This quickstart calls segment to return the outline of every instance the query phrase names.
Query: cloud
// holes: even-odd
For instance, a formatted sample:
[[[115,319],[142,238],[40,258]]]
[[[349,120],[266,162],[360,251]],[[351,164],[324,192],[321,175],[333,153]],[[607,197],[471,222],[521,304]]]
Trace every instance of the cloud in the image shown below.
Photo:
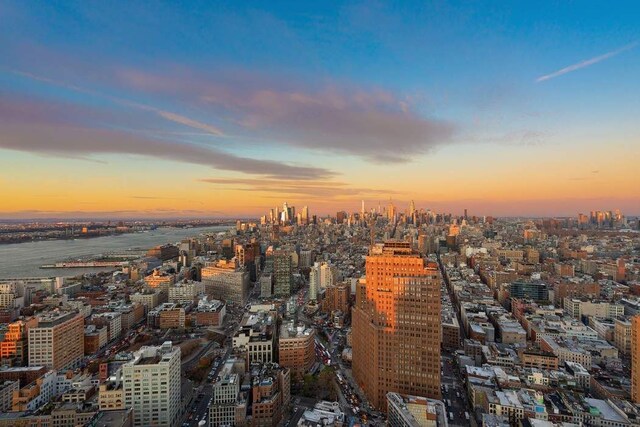
[[[94,127],[85,127],[84,121],[100,121],[107,112],[87,108],[66,108],[67,104],[59,104],[41,101],[30,101],[24,102],[0,94],[0,123],[2,130],[0,137],[0,148],[18,151],[72,158],[90,159],[93,154],[130,154],[207,166],[217,169],[281,179],[327,179],[335,174],[325,168],[296,165],[270,160],[264,160],[238,156],[218,149],[174,140],[169,140],[140,137],[124,131]]]
[[[0,219],[5,220],[24,219],[45,219],[49,220],[62,219],[68,220],[81,219],[111,219],[115,218],[123,220],[130,219],[167,219],[190,218],[227,218],[233,216],[226,212],[217,210],[172,209],[155,209],[138,210],[130,209],[116,210],[70,211],[32,210],[4,211],[0,211]]]
[[[202,130],[216,136],[223,136],[224,134],[222,131],[215,127],[177,114],[166,111],[154,109],[157,114],[166,119],[189,127]]]
[[[44,77],[30,70],[43,68],[37,64],[21,65],[30,71],[9,70],[14,74],[88,95],[104,98],[120,105],[151,112],[166,120],[220,137],[232,137],[236,140],[259,140],[274,145],[281,145],[326,153],[348,154],[379,163],[393,163],[406,162],[439,146],[456,142],[451,138],[458,128],[455,124],[438,118],[427,117],[420,113],[415,96],[397,94],[377,87],[369,87],[355,82],[303,81],[292,76],[276,76],[265,73],[238,69],[213,67],[196,69],[173,65],[157,67],[151,71],[128,68],[105,64],[96,65],[67,56],[56,58],[56,52],[44,52],[53,64],[71,61],[75,67],[52,67],[53,74]],[[198,119],[154,106],[155,102],[186,112],[198,111]],[[106,94],[126,92],[128,98],[145,97],[145,104]],[[225,131],[212,123],[225,122]],[[88,88],[100,87],[100,92]],[[74,77],[74,69],[80,70]]]
[[[125,133],[102,129],[73,128],[47,125],[15,126],[10,124],[3,126],[3,132],[0,136],[0,148],[26,152],[32,152],[66,157],[79,155],[110,154],[130,154],[208,166],[218,170],[224,170],[284,179],[309,179],[326,178],[332,175],[328,170],[315,167],[297,166],[270,160],[262,160],[237,156],[222,151],[185,143],[179,144],[171,142],[135,137]]]
[[[635,48],[638,44],[638,41],[630,44],[616,50],[608,52],[602,55],[589,59],[580,62],[566,67],[552,73],[541,76],[534,81],[538,83],[549,80],[580,69],[593,65],[615,56],[625,51]]]
[[[129,197],[133,199],[152,200],[185,200],[184,198],[166,197],[146,196],[138,196],[134,195]]]
[[[335,152],[353,155],[375,162],[405,162],[440,145],[449,143],[456,128],[452,123],[419,115],[412,100],[378,88],[366,88],[356,84],[312,84],[243,71],[231,73],[205,73],[183,68],[154,73],[127,69],[118,71],[116,76],[121,84],[129,89],[172,100],[219,117],[223,116],[239,126],[238,132],[248,136],[257,136],[294,147],[325,152]]]
[[[59,87],[72,91],[109,100],[117,104],[145,111],[150,111],[167,120],[176,123],[192,128],[201,130],[216,136],[224,136],[224,132],[216,127],[173,112],[167,111],[151,106],[131,101],[82,87],[77,85],[65,83],[57,80],[14,69],[8,71],[17,75],[33,80]]]
[[[337,181],[311,181],[297,182],[269,179],[215,178],[203,178],[198,181],[221,186],[227,190],[253,192],[262,192],[277,195],[270,197],[280,198],[284,195],[304,197],[306,199],[318,199],[323,201],[340,199],[346,197],[389,196],[403,193],[402,191],[356,187],[351,187],[348,183]]]

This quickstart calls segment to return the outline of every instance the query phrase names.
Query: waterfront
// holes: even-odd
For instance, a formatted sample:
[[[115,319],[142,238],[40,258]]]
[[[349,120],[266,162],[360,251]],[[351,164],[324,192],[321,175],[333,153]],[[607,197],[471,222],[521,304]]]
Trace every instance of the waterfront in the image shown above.
[[[102,270],[93,268],[80,268],[39,269],[44,264],[49,264],[75,257],[103,254],[110,252],[119,251],[135,248],[147,249],[160,244],[169,243],[174,243],[186,238],[204,233],[214,233],[228,230],[230,226],[214,226],[210,227],[178,228],[160,228],[147,232],[124,234],[86,239],[66,240],[52,240],[21,243],[4,245],[0,246],[0,278],[74,276],[89,272]]]

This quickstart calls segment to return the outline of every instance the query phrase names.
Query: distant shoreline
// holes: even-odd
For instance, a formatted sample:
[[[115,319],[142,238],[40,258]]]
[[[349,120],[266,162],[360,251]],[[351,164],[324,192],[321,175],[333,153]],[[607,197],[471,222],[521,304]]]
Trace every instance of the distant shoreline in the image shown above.
[[[234,226],[236,221],[210,221],[208,222],[177,222],[169,224],[161,223],[142,223],[115,225],[108,223],[52,223],[48,225],[26,225],[21,229],[16,228],[5,230],[0,229],[0,245],[6,245],[44,241],[59,241],[83,239],[148,232],[161,228],[187,229],[192,228],[223,226]]]

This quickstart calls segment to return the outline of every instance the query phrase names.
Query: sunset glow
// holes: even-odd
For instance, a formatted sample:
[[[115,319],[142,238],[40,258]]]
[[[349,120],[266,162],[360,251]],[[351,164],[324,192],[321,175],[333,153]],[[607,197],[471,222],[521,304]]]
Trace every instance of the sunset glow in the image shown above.
[[[0,51],[0,218],[77,217],[215,217],[258,216],[283,201],[308,206],[316,214],[334,213],[339,209],[358,209],[362,199],[369,208],[392,201],[403,209],[413,199],[419,207],[459,213],[465,208],[477,215],[572,216],[595,209],[619,209],[629,215],[640,214],[640,120],[640,51],[635,40],[637,10],[589,5],[575,17],[569,5],[504,9],[503,5],[487,5],[407,8],[367,2],[301,11],[296,4],[266,9],[264,4],[245,3],[200,10],[171,5],[139,5],[127,11],[81,2],[64,8],[51,1],[35,7],[22,2],[3,2]],[[606,22],[616,22],[617,31],[608,33]]]

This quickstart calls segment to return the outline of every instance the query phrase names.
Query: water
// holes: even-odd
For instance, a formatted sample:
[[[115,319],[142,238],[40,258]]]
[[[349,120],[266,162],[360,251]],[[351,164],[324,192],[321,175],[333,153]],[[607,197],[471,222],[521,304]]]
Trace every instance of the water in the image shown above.
[[[179,228],[160,228],[148,232],[124,234],[92,238],[72,240],[52,240],[0,245],[0,278],[74,276],[88,272],[103,271],[112,269],[79,268],[65,269],[60,268],[52,269],[39,269],[41,265],[50,264],[67,259],[137,248],[147,249],[157,245],[177,242],[185,238],[196,236],[203,233],[214,233],[228,230],[230,226],[214,226],[210,227],[197,227],[185,229]]]

